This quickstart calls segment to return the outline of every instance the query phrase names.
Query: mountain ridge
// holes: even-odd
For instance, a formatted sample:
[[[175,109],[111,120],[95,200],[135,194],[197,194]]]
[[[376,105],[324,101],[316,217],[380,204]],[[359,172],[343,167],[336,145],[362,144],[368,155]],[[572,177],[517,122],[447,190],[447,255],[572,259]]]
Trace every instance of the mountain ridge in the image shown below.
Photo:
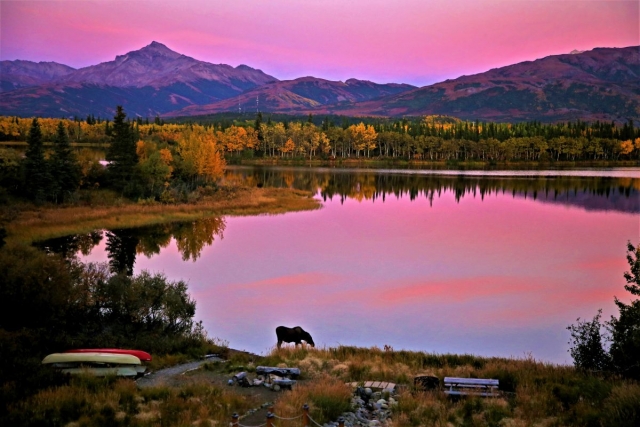
[[[399,93],[417,87],[406,84],[380,84],[369,81],[351,78],[345,81],[334,81],[308,76],[295,79],[279,81],[260,86],[228,99],[205,105],[195,105],[176,111],[165,114],[166,116],[197,115],[212,114],[234,110],[238,108],[245,111],[262,108],[266,112],[294,113],[302,109],[316,108],[324,105],[345,102],[356,102],[378,98],[382,96]]]
[[[0,92],[5,92],[24,87],[34,86],[51,82],[76,70],[75,68],[66,65],[51,61],[43,61],[37,62],[25,60],[17,60],[13,61],[3,60],[0,63]]]
[[[0,95],[0,114],[28,116],[94,115],[107,117],[113,113],[116,105],[123,105],[130,116],[171,116],[208,114],[240,110],[295,114],[326,114],[397,117],[442,114],[471,120],[518,121],[532,120],[551,121],[580,119],[593,120],[640,121],[640,47],[602,48],[544,57],[420,87],[396,83],[382,84],[351,78],[343,82],[308,76],[283,81],[244,64],[235,67],[201,61],[174,51],[155,40],[143,48],[118,55],[114,60],[78,69],[55,63],[38,63],[27,61],[2,61],[2,91]]]
[[[391,116],[444,114],[466,119],[481,119],[503,121],[541,120],[545,121],[570,120],[575,118],[625,121],[630,118],[636,120],[640,117],[640,50],[638,46],[621,48],[597,48],[580,53],[555,55],[492,69],[485,72],[448,80],[408,91],[400,94],[358,104],[323,108],[318,113],[353,115]]]

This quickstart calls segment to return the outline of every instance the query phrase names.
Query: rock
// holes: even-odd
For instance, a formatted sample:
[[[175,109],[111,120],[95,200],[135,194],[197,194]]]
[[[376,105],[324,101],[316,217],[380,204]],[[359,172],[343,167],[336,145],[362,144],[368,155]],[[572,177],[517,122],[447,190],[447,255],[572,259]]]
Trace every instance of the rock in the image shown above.
[[[382,409],[388,409],[389,406],[386,400],[385,399],[381,399],[376,402],[380,407]]]
[[[370,420],[368,424],[369,427],[378,427],[382,425],[380,421],[376,420]]]

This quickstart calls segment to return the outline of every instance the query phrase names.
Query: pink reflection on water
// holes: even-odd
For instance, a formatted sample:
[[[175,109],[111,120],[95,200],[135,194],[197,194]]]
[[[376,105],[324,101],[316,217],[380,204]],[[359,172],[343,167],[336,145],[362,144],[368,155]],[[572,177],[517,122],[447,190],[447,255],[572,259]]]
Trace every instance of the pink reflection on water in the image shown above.
[[[311,332],[318,345],[391,345],[397,349],[405,349],[519,357],[530,351],[534,357],[557,363],[571,363],[567,351],[568,332],[564,328],[578,317],[589,318],[601,307],[606,318],[614,312],[613,295],[626,299],[622,274],[627,268],[624,257],[626,241],[638,239],[638,215],[618,212],[591,212],[578,208],[498,194],[483,198],[468,196],[456,202],[453,192],[445,191],[431,203],[424,196],[413,201],[406,196],[387,196],[385,201],[328,200],[321,210],[273,216],[226,217],[225,237],[206,248],[196,262],[182,262],[173,243],[151,259],[139,256],[135,269],[162,270],[170,279],[188,281],[191,294],[198,302],[197,315],[211,335],[227,339],[233,347],[262,353],[274,345],[276,325],[300,325]]]

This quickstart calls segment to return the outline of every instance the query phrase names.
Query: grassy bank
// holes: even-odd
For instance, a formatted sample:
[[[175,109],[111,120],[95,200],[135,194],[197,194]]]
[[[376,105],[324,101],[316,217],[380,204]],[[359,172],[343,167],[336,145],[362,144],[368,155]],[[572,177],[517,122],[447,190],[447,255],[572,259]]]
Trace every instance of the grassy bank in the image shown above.
[[[548,364],[532,359],[483,358],[470,355],[432,354],[420,352],[392,351],[341,346],[316,350],[294,350],[290,348],[275,350],[259,363],[274,366],[280,364],[300,367],[306,377],[323,382],[327,376],[344,382],[357,381],[389,381],[409,386],[401,394],[393,418],[395,427],[428,426],[633,426],[640,425],[640,384],[613,376],[596,375],[578,371],[572,367]],[[502,397],[489,399],[477,398],[450,399],[439,389],[427,392],[412,391],[413,377],[426,374],[438,377],[442,383],[444,376],[499,379]],[[302,400],[312,400],[313,388],[304,397],[297,396],[301,392],[282,395],[276,404],[276,412],[279,408],[285,416],[293,416]]]
[[[79,379],[60,387],[45,390],[11,409],[15,420],[34,419],[45,425],[98,425],[105,422],[115,425],[151,426],[222,425],[227,423],[232,412],[242,413],[262,403],[238,389],[214,384],[213,376],[228,378],[237,370],[254,371],[258,365],[299,367],[302,372],[301,383],[290,392],[270,393],[268,397],[275,400],[275,413],[283,418],[300,416],[302,404],[308,403],[313,418],[322,422],[333,420],[349,406],[351,392],[344,382],[371,380],[390,381],[405,385],[397,398],[399,405],[393,409],[393,427],[434,426],[636,426],[640,424],[640,384],[618,378],[581,372],[572,367],[547,364],[531,359],[482,358],[469,355],[443,355],[420,352],[395,351],[340,346],[336,348],[302,349],[285,348],[273,351],[265,357],[232,351],[226,363],[207,364],[203,369],[178,377],[172,385],[141,390],[128,381]],[[441,381],[446,376],[493,378],[500,380],[501,397],[449,399],[441,389],[424,392],[412,388],[413,376],[425,374],[437,376]],[[294,421],[278,420],[278,427],[300,426]]]
[[[197,202],[177,204],[164,204],[153,202],[133,202],[109,190],[94,190],[83,193],[77,203],[65,206],[47,205],[38,206],[28,203],[12,203],[4,205],[0,208],[0,220],[8,232],[7,241],[26,243],[73,234],[86,233],[96,229],[108,229],[129,228],[171,222],[188,221],[215,215],[240,215],[279,214],[287,212],[317,209],[321,206],[310,193],[296,190],[267,188],[250,188],[231,186],[223,186],[208,194],[204,194]]]
[[[455,170],[459,169],[478,170],[490,169],[501,170],[529,170],[552,169],[593,168],[636,167],[640,166],[640,162],[627,160],[617,161],[610,161],[604,160],[590,161],[486,161],[470,160],[466,161],[450,160],[446,161],[410,160],[399,158],[357,158],[353,157],[349,158],[322,159],[270,157],[254,158],[228,157],[227,162],[231,165],[289,166],[320,167],[363,168],[435,169],[451,169]]]

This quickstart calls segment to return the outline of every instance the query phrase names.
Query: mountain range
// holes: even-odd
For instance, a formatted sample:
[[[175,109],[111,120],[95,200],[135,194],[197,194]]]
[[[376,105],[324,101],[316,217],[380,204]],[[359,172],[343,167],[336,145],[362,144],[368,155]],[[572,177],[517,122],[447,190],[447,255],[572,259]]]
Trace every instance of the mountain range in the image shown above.
[[[552,121],[578,119],[627,121],[640,119],[640,50],[638,46],[623,48],[597,48],[590,51],[551,56],[491,70],[418,88],[407,84],[380,84],[362,80],[331,81],[311,76],[282,81],[248,65],[233,66],[205,62],[180,54],[156,41],[141,49],[118,56],[112,61],[77,69],[53,62],[0,61],[0,115],[60,117],[93,115],[103,117],[113,116],[116,105],[123,105],[129,117],[190,116],[223,112],[273,112],[293,114],[328,114],[395,117],[439,114],[474,120],[515,121],[533,120]]]

